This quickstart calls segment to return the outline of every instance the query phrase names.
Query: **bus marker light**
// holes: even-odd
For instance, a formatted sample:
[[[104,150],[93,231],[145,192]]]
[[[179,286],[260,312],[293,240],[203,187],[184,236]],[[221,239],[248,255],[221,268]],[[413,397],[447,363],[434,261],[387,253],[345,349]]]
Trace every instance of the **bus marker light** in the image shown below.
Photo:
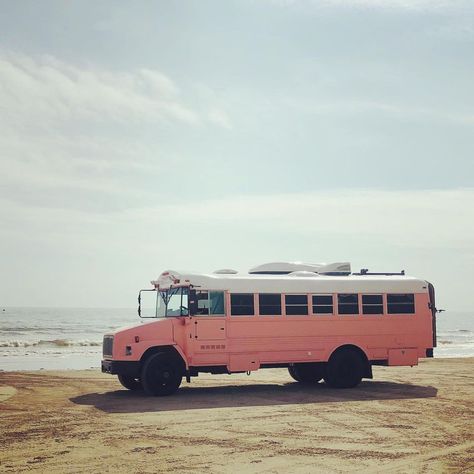
[[[135,343],[138,343],[140,340],[139,336],[135,336],[134,341],[135,339]]]

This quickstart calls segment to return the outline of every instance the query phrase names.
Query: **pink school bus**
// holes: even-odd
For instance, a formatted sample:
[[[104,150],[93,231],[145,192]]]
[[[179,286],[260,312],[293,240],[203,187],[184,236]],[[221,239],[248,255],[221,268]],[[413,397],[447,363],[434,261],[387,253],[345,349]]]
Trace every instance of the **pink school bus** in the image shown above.
[[[322,264],[272,263],[257,266],[244,275],[232,270],[219,270],[210,274],[163,272],[150,290],[140,290],[138,311],[144,323],[104,335],[102,371],[116,375],[123,386],[131,390],[142,389],[149,395],[169,395],[178,389],[184,376],[188,382],[201,372],[217,374],[246,373],[264,368],[287,367],[291,377],[300,383],[317,383],[322,379],[333,388],[351,388],[359,384],[362,378],[372,378],[372,365],[401,366],[416,366],[420,357],[433,357],[433,349],[436,345],[436,313],[433,284],[401,273],[370,273],[366,270],[352,274],[349,263]]]

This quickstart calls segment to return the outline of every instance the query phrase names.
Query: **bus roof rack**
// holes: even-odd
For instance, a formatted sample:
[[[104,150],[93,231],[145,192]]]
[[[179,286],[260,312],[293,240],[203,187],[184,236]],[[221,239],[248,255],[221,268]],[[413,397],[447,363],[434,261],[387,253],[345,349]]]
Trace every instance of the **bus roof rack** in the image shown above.
[[[368,269],[361,269],[359,273],[353,273],[353,275],[371,275],[386,276],[401,275],[405,275],[405,270],[401,270],[400,272],[371,272],[370,273]]]

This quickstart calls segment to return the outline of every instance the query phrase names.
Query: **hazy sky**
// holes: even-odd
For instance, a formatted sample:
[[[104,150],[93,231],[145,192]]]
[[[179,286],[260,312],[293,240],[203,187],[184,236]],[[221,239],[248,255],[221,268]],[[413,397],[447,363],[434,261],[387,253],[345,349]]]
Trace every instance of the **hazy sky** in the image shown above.
[[[245,270],[259,263],[280,260],[317,262],[352,261],[354,271],[366,266],[373,271],[405,271],[434,282],[438,295],[438,306],[454,310],[471,310],[474,263],[474,1],[440,0],[264,0],[175,2],[61,1],[0,2],[0,305],[43,306],[135,306],[136,291],[167,268],[209,271],[227,267]]]

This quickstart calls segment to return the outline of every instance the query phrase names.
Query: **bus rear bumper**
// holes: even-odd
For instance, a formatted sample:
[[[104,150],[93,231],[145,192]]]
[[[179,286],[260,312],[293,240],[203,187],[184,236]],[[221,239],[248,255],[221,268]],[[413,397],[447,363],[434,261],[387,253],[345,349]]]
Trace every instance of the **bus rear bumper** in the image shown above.
[[[101,370],[103,373],[116,374],[124,375],[132,377],[140,377],[140,361],[122,361],[106,360],[102,360],[101,366]]]

